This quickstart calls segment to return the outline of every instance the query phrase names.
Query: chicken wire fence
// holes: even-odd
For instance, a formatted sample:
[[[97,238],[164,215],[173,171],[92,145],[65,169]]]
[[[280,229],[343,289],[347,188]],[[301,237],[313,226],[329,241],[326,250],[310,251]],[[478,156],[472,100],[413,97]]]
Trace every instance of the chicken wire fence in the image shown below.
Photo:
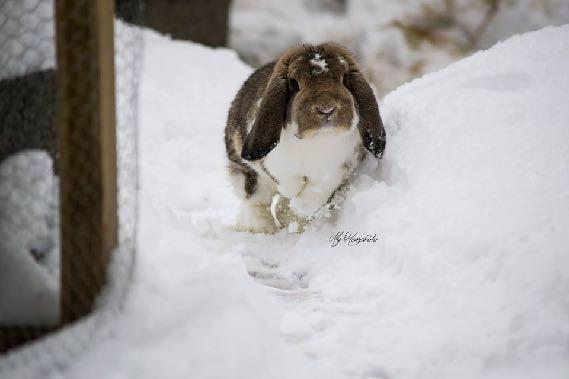
[[[131,276],[134,261],[137,214],[137,120],[138,86],[143,46],[141,30],[129,24],[140,16],[141,1],[117,1],[115,5],[114,32],[114,92],[110,86],[116,105],[116,141],[109,135],[92,136],[93,130],[82,125],[104,122],[94,110],[112,106],[112,99],[92,90],[98,87],[87,80],[100,80],[98,73],[101,63],[77,52],[87,50],[97,51],[102,47],[86,24],[92,21],[87,13],[95,2],[79,0],[85,7],[72,6],[73,12],[62,12],[65,3],[73,2],[45,0],[0,0],[0,377],[36,377],[48,367],[61,366],[73,354],[104,333],[107,321],[119,308]],[[112,217],[98,220],[79,219],[95,203],[113,203],[100,189],[90,186],[95,182],[109,180],[112,188],[113,176],[104,177],[94,163],[112,159],[115,149],[100,152],[92,143],[103,140],[112,141],[116,151],[116,228],[114,244],[99,247],[113,247],[108,268],[106,285],[101,295],[94,288],[105,274],[100,268],[81,261],[82,256],[78,252],[68,270],[73,273],[61,287],[62,265],[65,257],[60,254],[62,240],[71,241],[69,246],[82,245],[92,249],[107,242],[96,239],[102,229],[113,223]],[[61,306],[63,289],[86,307],[98,296],[92,313],[63,329],[57,328],[64,323],[65,304]],[[79,30],[56,49],[56,30]],[[83,174],[68,179],[62,188],[61,172],[67,170]],[[81,226],[70,229],[74,235],[60,234],[62,222]],[[18,344],[42,335],[53,331],[48,338],[14,348]],[[65,136],[59,135],[57,126],[63,119],[70,125]],[[72,57],[63,67],[59,57]],[[72,193],[72,203],[60,191]],[[60,205],[69,209],[66,215],[60,214]],[[67,112],[58,112],[64,100]],[[62,151],[72,152],[72,156],[62,157]],[[70,83],[69,88],[61,88],[61,82]]]

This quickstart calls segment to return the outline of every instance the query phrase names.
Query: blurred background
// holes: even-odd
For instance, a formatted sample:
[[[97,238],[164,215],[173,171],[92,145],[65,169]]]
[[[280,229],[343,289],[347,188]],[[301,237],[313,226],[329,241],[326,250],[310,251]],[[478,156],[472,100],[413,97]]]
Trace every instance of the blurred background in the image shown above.
[[[246,63],[256,68],[274,59],[288,47],[302,42],[313,43],[333,40],[348,46],[359,58],[367,76],[382,95],[413,78],[441,68],[456,60],[488,47],[515,34],[539,29],[548,25],[559,25],[569,22],[569,1],[564,0],[312,0],[269,1],[265,0],[149,0],[142,2],[123,0],[118,5],[138,4],[142,6],[141,23],[179,39],[191,40],[211,46],[227,46],[235,50]]]
[[[237,51],[244,61],[256,67],[275,58],[287,47],[302,42],[312,43],[333,40],[346,45],[358,56],[368,79],[374,83],[381,96],[400,85],[414,78],[439,69],[454,61],[490,46],[515,34],[538,29],[548,25],[559,25],[569,22],[569,0],[413,0],[295,0],[285,1],[247,0],[233,0],[230,6],[229,31],[229,46]]]
[[[302,42],[314,43],[333,40],[348,46],[360,60],[366,75],[374,83],[378,93],[382,95],[413,78],[441,68],[456,60],[488,47],[515,34],[539,29],[548,25],[559,25],[569,22],[569,1],[565,0],[387,0],[300,0],[278,1],[254,0],[192,0],[147,0],[142,6],[142,22],[151,27],[180,39],[189,39],[212,46],[228,46],[236,51],[242,59],[255,68],[276,58],[286,48]]]

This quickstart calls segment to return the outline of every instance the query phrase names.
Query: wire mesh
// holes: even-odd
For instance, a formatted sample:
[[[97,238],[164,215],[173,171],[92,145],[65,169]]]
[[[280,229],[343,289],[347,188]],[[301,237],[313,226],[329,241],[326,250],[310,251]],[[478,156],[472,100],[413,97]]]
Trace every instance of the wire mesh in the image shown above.
[[[63,366],[95,338],[103,338],[113,324],[108,322],[120,309],[134,266],[137,213],[137,121],[138,86],[143,48],[141,30],[125,22],[139,19],[142,1],[119,1],[116,5],[117,14],[114,23],[114,89],[116,108],[116,176],[117,185],[118,243],[111,255],[107,275],[107,283],[92,312],[80,321],[60,329],[60,236],[59,194],[62,149],[57,140],[71,145],[76,153],[69,161],[85,174],[71,181],[67,190],[79,193],[80,203],[71,205],[76,209],[89,208],[92,202],[100,201],[101,192],[87,184],[100,180],[100,172],[92,170],[93,162],[106,159],[90,145],[93,138],[89,129],[81,129],[81,125],[90,123],[96,115],[93,109],[101,106],[89,82],[83,89],[79,83],[85,78],[84,71],[92,68],[94,63],[86,56],[73,57],[76,64],[56,67],[55,28],[55,4],[50,0],[0,0],[0,140],[0,378],[43,377],[45,373]],[[72,120],[75,127],[67,140],[57,133],[56,122],[67,116],[55,112],[61,99],[62,88],[57,88],[58,76],[63,74],[77,89],[68,105],[74,115],[79,114],[86,118]],[[79,296],[88,297],[98,276],[106,274],[79,262],[74,269],[73,281],[66,284]],[[82,244],[96,244],[94,237],[102,225],[92,222],[72,238]],[[77,34],[67,46],[79,49],[88,46],[97,49],[95,37],[86,32]],[[80,12],[65,16],[64,24],[79,29],[90,20]],[[52,331],[48,337],[14,348],[19,343],[42,335]],[[75,54],[74,50],[65,53]]]
[[[53,163],[56,159],[55,91],[53,11],[51,3],[36,1],[8,1],[0,2],[0,118],[0,325],[7,326],[54,325],[58,322],[59,265],[57,229],[57,197]]]

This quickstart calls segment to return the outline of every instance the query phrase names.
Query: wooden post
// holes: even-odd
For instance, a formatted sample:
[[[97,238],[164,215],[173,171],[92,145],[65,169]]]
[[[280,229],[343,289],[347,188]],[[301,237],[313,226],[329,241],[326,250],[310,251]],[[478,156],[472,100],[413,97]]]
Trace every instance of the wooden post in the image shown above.
[[[57,122],[60,159],[61,313],[61,323],[72,322],[90,312],[105,282],[110,253],[117,245],[117,205],[115,107],[113,27],[114,0],[56,0],[57,100]]]

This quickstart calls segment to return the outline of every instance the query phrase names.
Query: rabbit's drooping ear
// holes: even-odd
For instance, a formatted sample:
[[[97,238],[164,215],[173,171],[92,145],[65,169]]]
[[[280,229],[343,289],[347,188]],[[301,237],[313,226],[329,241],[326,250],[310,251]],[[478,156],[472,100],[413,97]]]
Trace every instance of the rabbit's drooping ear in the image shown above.
[[[279,141],[281,131],[285,121],[286,113],[286,109],[289,97],[289,92],[288,83],[286,75],[275,75],[274,73],[269,82],[256,115],[254,123],[250,131],[245,140],[241,154],[241,158],[246,160],[253,161],[263,158],[274,148]]]
[[[366,149],[372,153],[376,158],[380,158],[384,152],[386,141],[386,136],[376,100],[372,89],[361,73],[358,71],[353,71],[346,74],[346,85],[352,94],[356,102],[359,113],[359,118],[358,129],[364,145]]]

